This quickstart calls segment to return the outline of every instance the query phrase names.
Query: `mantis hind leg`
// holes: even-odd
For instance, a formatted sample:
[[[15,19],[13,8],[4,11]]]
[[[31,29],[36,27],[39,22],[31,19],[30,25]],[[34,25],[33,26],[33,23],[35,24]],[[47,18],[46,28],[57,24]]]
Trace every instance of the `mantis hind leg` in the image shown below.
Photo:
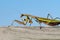
[[[39,23],[40,25],[40,30],[42,28],[41,23]]]
[[[54,18],[49,14],[47,16],[47,20],[49,17],[49,15],[52,20]]]

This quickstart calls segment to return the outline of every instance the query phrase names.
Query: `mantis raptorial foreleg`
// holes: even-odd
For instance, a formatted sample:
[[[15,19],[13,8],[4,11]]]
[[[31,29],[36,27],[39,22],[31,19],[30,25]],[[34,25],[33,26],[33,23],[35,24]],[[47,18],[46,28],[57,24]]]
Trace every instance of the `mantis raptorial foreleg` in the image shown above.
[[[22,20],[27,24],[28,22],[30,25],[31,27],[31,25],[33,22],[32,23],[32,18],[29,17],[29,16],[25,16],[27,17]]]
[[[18,24],[27,25],[25,23],[18,20],[14,20],[11,24],[12,26],[14,22],[17,22]]]

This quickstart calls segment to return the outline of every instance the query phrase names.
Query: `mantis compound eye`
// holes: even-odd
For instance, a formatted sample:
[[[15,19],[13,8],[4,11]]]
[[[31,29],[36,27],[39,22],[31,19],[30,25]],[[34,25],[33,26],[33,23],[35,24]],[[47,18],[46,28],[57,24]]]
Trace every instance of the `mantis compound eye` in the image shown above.
[[[20,17],[24,16],[22,13]]]
[[[26,19],[23,20],[26,21]]]

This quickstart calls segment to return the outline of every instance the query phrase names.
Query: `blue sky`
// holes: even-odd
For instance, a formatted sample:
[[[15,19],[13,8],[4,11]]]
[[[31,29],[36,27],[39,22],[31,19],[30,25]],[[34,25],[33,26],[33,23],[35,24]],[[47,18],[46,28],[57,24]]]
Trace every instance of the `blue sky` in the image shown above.
[[[38,16],[41,17],[46,17],[49,12],[54,18],[56,17],[60,17],[60,0],[0,0],[0,26],[5,26],[10,25],[12,21],[16,19],[20,20],[20,15],[21,13],[25,13]],[[35,23],[34,25],[39,25]]]

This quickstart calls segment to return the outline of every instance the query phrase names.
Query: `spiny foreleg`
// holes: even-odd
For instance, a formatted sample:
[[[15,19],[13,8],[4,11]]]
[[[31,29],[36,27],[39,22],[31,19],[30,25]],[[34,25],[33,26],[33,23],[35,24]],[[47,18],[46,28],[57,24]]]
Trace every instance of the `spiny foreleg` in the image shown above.
[[[14,23],[15,22],[19,23],[17,24],[27,25],[25,23],[18,20],[13,20],[11,24],[11,27]]]

